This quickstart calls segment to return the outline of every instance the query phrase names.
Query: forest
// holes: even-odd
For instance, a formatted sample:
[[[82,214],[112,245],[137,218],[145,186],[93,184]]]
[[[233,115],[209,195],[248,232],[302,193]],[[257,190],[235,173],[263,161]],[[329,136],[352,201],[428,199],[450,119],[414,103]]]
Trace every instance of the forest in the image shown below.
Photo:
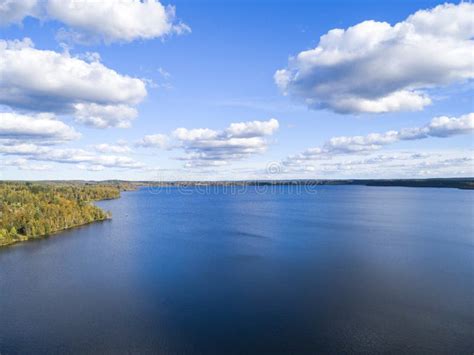
[[[0,247],[34,238],[45,236],[62,230],[97,221],[105,220],[111,217],[110,213],[104,211],[91,203],[93,201],[120,198],[121,184],[56,183],[8,182],[0,182]]]

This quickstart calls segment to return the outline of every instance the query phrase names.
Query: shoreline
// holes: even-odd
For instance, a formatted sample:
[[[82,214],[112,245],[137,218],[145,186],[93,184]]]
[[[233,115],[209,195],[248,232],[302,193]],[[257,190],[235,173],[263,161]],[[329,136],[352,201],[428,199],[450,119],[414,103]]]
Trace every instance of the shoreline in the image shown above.
[[[115,180],[111,179],[103,180],[6,180],[0,181],[0,183],[36,183],[49,185],[60,184],[69,184],[73,186],[117,185],[121,192],[135,190],[139,188],[150,187],[168,187],[231,186],[259,186],[268,185],[273,186],[296,185],[319,185],[323,186],[330,185],[374,186],[415,187],[448,188],[454,188],[466,190],[470,190],[474,189],[474,177],[441,177],[439,178],[397,178],[375,179],[356,179],[352,178],[342,179],[320,179],[316,178],[304,179],[264,179],[242,180],[164,180],[160,181],[146,180]]]
[[[241,187],[242,186],[358,186],[381,187],[402,187],[425,188],[453,188],[463,190],[474,190],[474,178],[436,178],[434,179],[347,179],[343,180],[319,179],[299,179],[277,180],[249,180],[193,181],[120,181],[123,183],[129,184],[137,188],[150,187],[148,188],[159,187],[186,187],[233,186]],[[96,182],[98,183],[107,183],[107,179],[106,181]]]
[[[113,219],[111,218],[113,217],[109,217],[104,219],[99,219],[92,221],[75,225],[52,232],[47,234],[37,235],[29,237],[25,236],[20,237],[20,239],[12,241],[12,242],[0,244],[0,249],[11,246],[24,243],[30,241],[36,240],[47,239],[63,232],[84,226],[99,222],[102,222]]]
[[[31,236],[19,235],[17,239],[6,242],[0,243],[0,249],[23,243],[34,240],[46,239],[52,236],[54,236],[62,232],[80,227],[99,222],[107,221],[112,219],[112,214],[108,211],[106,211],[99,207],[94,205],[95,207],[100,209],[104,213],[108,216],[105,218],[92,220],[87,222],[69,226],[68,227],[59,229],[46,234],[42,234]],[[93,205],[93,202],[113,200],[118,200],[121,196],[116,197],[108,198],[90,201],[88,202]]]

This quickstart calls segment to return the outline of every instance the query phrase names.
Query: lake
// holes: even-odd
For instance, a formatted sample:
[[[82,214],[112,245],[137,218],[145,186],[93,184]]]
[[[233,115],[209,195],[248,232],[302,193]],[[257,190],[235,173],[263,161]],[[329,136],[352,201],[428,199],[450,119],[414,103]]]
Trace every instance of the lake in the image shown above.
[[[122,193],[122,199],[97,202],[99,206],[112,212],[113,220],[88,225],[47,238],[0,249],[0,354],[21,353],[159,353],[163,354],[334,353],[422,353],[473,354],[474,347],[474,192],[452,189],[347,186],[319,186],[308,190],[289,186],[274,188],[174,188],[148,189]]]

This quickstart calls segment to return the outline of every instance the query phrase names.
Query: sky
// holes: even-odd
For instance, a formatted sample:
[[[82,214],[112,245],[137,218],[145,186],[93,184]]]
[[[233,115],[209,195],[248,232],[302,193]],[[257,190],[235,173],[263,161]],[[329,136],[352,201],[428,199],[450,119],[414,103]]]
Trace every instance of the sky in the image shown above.
[[[191,180],[384,178],[474,177],[474,86],[474,5],[468,2],[414,1],[201,1],[67,0],[0,0],[0,179],[27,180],[60,179]]]

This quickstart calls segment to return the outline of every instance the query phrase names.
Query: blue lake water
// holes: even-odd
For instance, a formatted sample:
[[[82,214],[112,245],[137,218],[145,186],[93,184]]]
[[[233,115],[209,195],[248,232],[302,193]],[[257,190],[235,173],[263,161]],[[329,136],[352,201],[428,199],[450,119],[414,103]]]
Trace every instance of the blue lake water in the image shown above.
[[[112,211],[114,219],[71,230],[49,238],[0,249],[0,354],[21,353],[159,353],[163,354],[334,353],[426,353],[473,354],[474,347],[474,192],[450,189],[345,186],[320,186],[308,192],[291,187],[266,190],[253,188],[235,191],[225,188],[179,190],[175,188],[126,192],[117,200],[98,202],[99,206]]]

